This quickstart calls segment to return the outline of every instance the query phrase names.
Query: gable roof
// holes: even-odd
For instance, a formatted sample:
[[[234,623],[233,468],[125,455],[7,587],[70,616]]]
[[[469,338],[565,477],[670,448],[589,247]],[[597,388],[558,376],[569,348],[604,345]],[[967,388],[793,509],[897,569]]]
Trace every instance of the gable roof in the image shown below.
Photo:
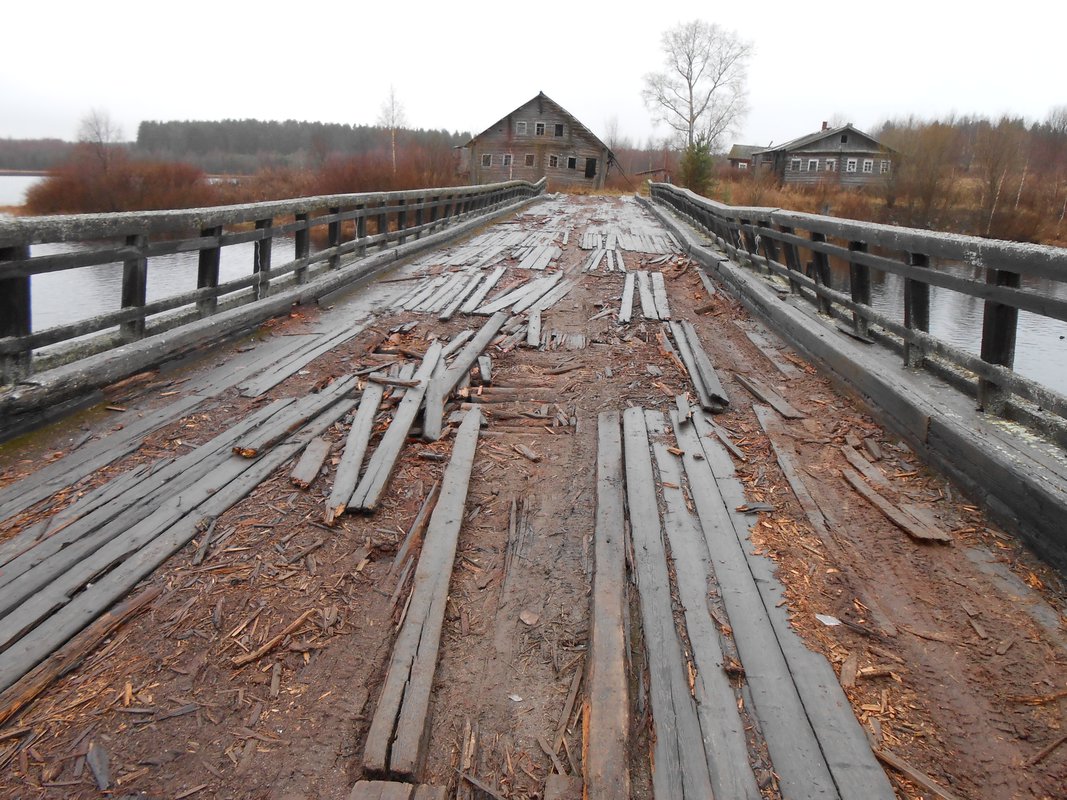
[[[748,160],[754,154],[764,149],[757,145],[751,145],[733,144],[726,158],[733,160]]]
[[[895,152],[893,149],[881,143],[874,137],[856,128],[850,123],[839,127],[820,131],[802,136],[777,146],[757,150],[753,155],[758,154],[784,152],[802,149],[824,139],[836,137],[843,133],[851,132],[863,137],[872,142],[880,148],[889,152]]]
[[[510,116],[525,107],[537,101],[541,103],[549,104],[562,115],[569,120],[572,126],[578,128],[598,145],[608,151],[610,159],[614,159],[614,154],[591,130],[565,109],[546,95],[542,91],[529,100],[521,104],[478,134],[472,137],[465,147],[470,147],[480,138],[491,132],[495,128],[501,124]]]

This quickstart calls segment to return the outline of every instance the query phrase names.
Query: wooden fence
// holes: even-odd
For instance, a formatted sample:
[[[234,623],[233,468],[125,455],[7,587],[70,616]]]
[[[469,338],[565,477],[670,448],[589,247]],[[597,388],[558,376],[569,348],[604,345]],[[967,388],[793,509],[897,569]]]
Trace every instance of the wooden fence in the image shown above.
[[[479,186],[439,188],[412,191],[321,196],[274,202],[184,210],[0,219],[0,383],[11,384],[33,373],[35,353],[40,349],[101,332],[115,332],[79,349],[87,353],[129,342],[190,319],[210,316],[220,307],[257,301],[284,287],[302,283],[368,253],[423,236],[458,221],[489,214],[506,205],[538,195],[545,189],[544,182],[515,181]],[[72,323],[34,332],[31,315],[31,276],[106,264],[121,272],[121,309]],[[145,301],[148,273],[152,257],[194,252],[198,253],[197,288],[152,302]],[[246,276],[220,284],[221,253],[226,246],[254,242],[253,256]],[[294,238],[294,258],[278,265],[272,262],[272,242],[280,235]],[[35,244],[75,244],[71,252],[34,256]],[[320,249],[312,249],[312,240],[326,244]]]
[[[875,325],[892,335],[901,346],[906,365],[921,368],[935,357],[971,376],[979,405],[990,413],[1003,413],[1013,395],[1061,417],[1067,417],[1067,397],[1013,371],[1019,311],[1067,322],[1067,301],[1049,292],[1023,285],[1026,278],[1037,278],[1056,283],[1067,283],[1067,249],[999,241],[793,212],[772,208],[726,206],[669,184],[652,183],[650,195],[711,235],[732,257],[785,278],[792,292],[816,304],[821,312],[847,320],[848,333],[868,339]],[[930,287],[939,287],[984,301],[980,355],[973,354],[930,334]],[[893,319],[872,307],[872,271],[903,277],[903,321]],[[959,274],[952,265],[964,265],[984,274],[984,280]],[[834,287],[832,261],[847,275],[844,287]]]

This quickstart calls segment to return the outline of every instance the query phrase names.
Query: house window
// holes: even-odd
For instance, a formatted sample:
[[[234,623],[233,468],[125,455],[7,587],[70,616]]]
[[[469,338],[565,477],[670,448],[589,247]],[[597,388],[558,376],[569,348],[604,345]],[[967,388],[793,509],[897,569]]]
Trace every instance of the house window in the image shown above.
[[[512,154],[508,153],[509,154],[503,154],[502,159],[502,166],[506,167],[510,167],[512,164]]]
[[[539,136],[543,136],[545,133],[545,125],[542,121],[535,124],[535,135]]]
[[[855,173],[857,170],[857,159],[851,158],[847,159],[846,166],[846,172],[851,173]]]
[[[527,121],[518,121],[515,125],[515,131],[516,135],[525,136],[527,133]]]
[[[790,166],[790,170],[794,172],[799,172],[801,168],[801,159],[795,158],[791,159]]]
[[[842,134],[841,137],[841,143],[843,144],[847,144],[848,142],[848,135],[846,134]]]
[[[738,162],[737,167],[738,169],[743,170],[747,170],[748,166],[748,163],[744,162]]]
[[[873,159],[864,159],[862,169],[863,173],[868,174],[873,174],[873,168],[874,164]]]
[[[559,164],[559,155],[549,155],[549,164],[550,168],[558,168]]]
[[[825,170],[829,172],[834,172],[837,168],[837,164],[836,159],[827,159],[825,163]]]
[[[882,160],[880,164],[880,174],[888,174],[890,171],[890,160]]]
[[[567,161],[567,165],[568,169],[577,169],[577,157],[568,157]]]
[[[531,167],[535,166],[535,154],[525,154],[524,159],[524,165],[527,167]]]
[[[564,125],[560,123],[554,124],[554,136],[558,137],[562,137],[564,134]]]
[[[481,157],[481,166],[486,168],[492,166],[492,154],[483,154]]]
[[[812,172],[818,171],[818,159],[809,159],[807,163],[807,171]]]

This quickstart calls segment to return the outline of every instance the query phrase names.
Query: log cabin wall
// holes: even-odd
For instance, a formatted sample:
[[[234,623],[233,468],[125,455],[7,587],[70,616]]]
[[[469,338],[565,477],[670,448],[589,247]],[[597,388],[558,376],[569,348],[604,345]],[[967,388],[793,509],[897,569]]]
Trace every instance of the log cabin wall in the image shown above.
[[[587,128],[565,110],[542,93],[518,108],[472,139],[468,145],[470,180],[475,185],[513,179],[535,181],[546,178],[550,190],[578,187],[603,188],[610,156],[608,148]]]

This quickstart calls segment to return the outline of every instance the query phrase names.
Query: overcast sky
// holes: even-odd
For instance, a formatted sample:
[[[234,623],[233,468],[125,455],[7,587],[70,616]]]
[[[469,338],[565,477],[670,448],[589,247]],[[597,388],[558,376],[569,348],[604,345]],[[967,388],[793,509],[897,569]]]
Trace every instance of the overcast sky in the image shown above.
[[[667,130],[654,128],[640,98],[643,74],[661,68],[660,34],[669,27],[698,17],[734,30],[755,45],[748,78],[750,111],[733,141],[765,145],[816,131],[823,120],[848,121],[871,130],[888,117],[1011,114],[1041,121],[1053,106],[1067,104],[1064,38],[1067,8],[1060,0],[1022,0],[994,5],[933,0],[825,5],[771,0],[753,4],[682,0],[667,2],[480,2],[295,2],[217,0],[56,2],[33,0],[6,4],[3,13],[5,67],[0,74],[0,137],[75,139],[79,120],[94,108],[108,112],[131,140],[141,120],[252,118],[375,124],[391,83],[412,127],[480,131],[542,90],[605,139],[609,119],[617,118],[620,135],[642,142]]]

